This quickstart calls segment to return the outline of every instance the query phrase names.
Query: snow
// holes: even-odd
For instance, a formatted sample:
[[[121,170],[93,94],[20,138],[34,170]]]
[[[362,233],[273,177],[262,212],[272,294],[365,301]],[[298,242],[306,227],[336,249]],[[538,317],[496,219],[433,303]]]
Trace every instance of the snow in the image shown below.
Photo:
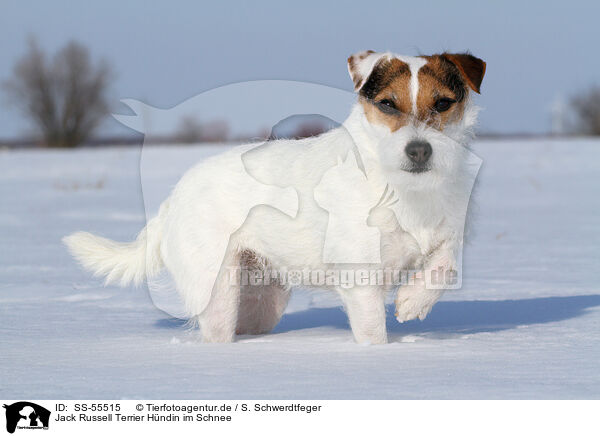
[[[123,399],[150,398],[189,399],[353,399],[600,398],[600,288],[597,278],[600,268],[600,141],[591,139],[479,140],[473,151],[483,159],[476,195],[477,208],[471,241],[465,249],[463,290],[449,291],[424,322],[397,323],[389,306],[388,328],[391,343],[379,346],[356,346],[337,297],[328,293],[297,291],[283,319],[271,335],[241,337],[236,344],[199,344],[196,333],[152,305],[147,289],[104,288],[100,282],[79,269],[59,241],[63,236],[76,230],[86,230],[119,240],[131,240],[146,222],[140,182],[140,148],[0,151],[0,398]],[[144,149],[144,178],[164,195],[185,169],[203,157],[224,149],[218,146],[157,146]]]

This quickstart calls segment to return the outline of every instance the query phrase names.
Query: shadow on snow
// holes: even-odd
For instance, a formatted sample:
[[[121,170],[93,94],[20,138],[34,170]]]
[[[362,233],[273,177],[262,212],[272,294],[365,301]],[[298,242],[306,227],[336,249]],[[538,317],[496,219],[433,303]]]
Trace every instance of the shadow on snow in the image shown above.
[[[387,307],[387,323],[388,331],[393,334],[435,333],[450,334],[468,334],[497,331],[515,328],[524,325],[551,323],[581,316],[586,310],[600,305],[600,295],[581,295],[579,296],[549,297],[513,300],[455,301],[442,301],[436,304],[427,319],[423,321],[416,320],[400,324],[395,320],[393,304]],[[320,327],[331,327],[349,330],[347,317],[340,306],[328,308],[313,308],[284,315],[272,333],[282,333]],[[186,322],[172,317],[156,321],[156,327],[167,328],[182,328]]]

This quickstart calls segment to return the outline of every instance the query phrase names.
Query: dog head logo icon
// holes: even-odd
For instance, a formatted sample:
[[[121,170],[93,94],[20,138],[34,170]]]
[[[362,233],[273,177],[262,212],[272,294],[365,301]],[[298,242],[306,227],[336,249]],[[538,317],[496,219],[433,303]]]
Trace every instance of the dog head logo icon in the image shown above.
[[[23,402],[17,402],[10,405],[2,405],[6,410],[6,428],[9,433],[14,433],[17,428],[22,429],[47,429],[49,425],[50,411],[34,403],[22,401]]]

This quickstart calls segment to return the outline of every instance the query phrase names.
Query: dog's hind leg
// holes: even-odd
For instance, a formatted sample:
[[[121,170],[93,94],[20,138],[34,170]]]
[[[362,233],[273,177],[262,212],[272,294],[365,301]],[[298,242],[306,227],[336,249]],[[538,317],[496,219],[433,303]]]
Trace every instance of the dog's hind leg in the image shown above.
[[[290,291],[281,286],[273,284],[262,286],[256,286],[248,285],[243,287],[241,291],[236,334],[244,334],[255,335],[268,333],[277,325],[281,318],[289,300]]]
[[[235,334],[238,312],[240,293],[240,287],[238,278],[232,273],[231,266],[236,268],[239,264],[239,253],[235,252],[228,252],[226,256],[213,288],[208,304],[203,312],[195,317],[199,325],[203,342],[213,342],[223,343],[232,342],[235,338]]]
[[[268,265],[251,251],[244,251],[241,255],[240,262],[241,270],[244,275],[241,288],[236,333],[253,335],[269,333],[277,325],[288,303],[291,291],[276,282],[276,278],[270,279]],[[259,281],[252,283],[245,283],[246,279],[251,280],[256,279]]]

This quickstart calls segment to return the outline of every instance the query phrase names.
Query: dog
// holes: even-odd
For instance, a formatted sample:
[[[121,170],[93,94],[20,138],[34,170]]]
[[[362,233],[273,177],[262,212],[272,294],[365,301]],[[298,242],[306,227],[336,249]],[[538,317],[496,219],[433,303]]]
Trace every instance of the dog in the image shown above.
[[[340,294],[355,340],[359,343],[381,344],[387,342],[385,300],[387,291],[397,288],[396,315],[399,322],[425,318],[444,291],[457,283],[440,283],[430,280],[437,272],[455,272],[459,267],[466,213],[475,176],[468,162],[468,142],[473,138],[478,110],[470,98],[472,92],[479,93],[487,64],[469,53],[448,53],[415,57],[365,51],[348,57],[348,68],[358,100],[342,125],[315,137],[243,145],[199,163],[185,174],[133,243],[119,243],[80,231],[64,238],[64,243],[85,269],[106,278],[106,283],[140,284],[166,272],[183,300],[187,316],[199,326],[203,342],[232,342],[237,334],[263,334],[272,330],[281,318],[295,283],[293,279],[243,281],[242,271],[281,278],[294,269],[310,275],[316,271],[338,272],[350,271],[366,278],[343,284],[334,279],[301,284],[331,289]],[[398,287],[377,275],[389,269],[397,279],[398,271],[413,271],[410,282]]]

